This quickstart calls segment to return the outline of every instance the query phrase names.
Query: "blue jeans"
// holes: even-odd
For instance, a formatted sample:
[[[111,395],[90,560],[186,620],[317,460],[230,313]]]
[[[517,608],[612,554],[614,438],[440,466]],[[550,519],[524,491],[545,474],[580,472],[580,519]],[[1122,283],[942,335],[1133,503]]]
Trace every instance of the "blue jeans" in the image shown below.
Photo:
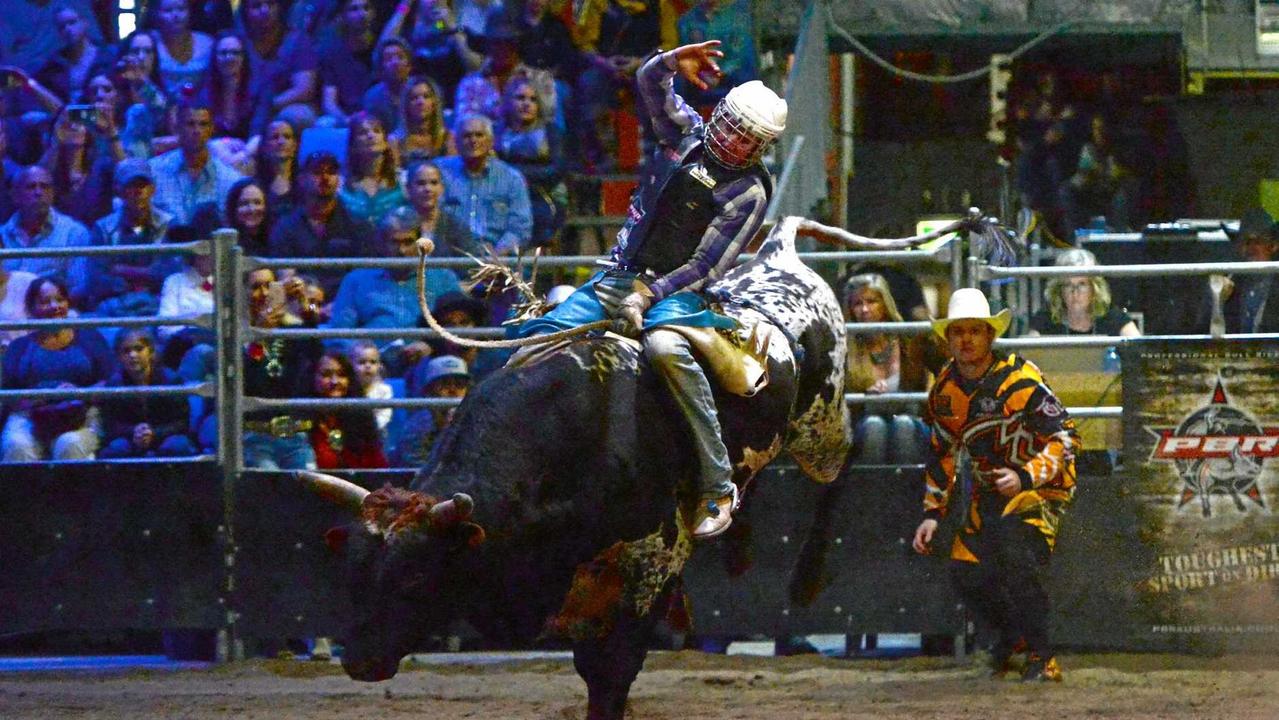
[[[298,433],[284,437],[278,437],[265,433],[246,431],[243,438],[244,454],[244,464],[247,469],[262,470],[301,469],[315,470],[317,457],[306,433]]]
[[[113,440],[97,452],[97,459],[109,459],[143,457],[189,457],[198,454],[197,448],[188,436],[184,434],[175,434],[165,438],[156,446],[148,450],[142,451],[136,448],[129,438],[119,437]]]

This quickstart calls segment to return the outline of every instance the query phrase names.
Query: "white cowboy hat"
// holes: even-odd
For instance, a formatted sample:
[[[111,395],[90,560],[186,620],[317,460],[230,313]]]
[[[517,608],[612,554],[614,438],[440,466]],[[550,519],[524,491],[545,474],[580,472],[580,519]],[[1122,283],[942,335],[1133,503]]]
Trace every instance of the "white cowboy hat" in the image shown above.
[[[954,321],[972,319],[984,321],[994,329],[996,337],[1002,336],[1011,323],[1011,312],[1007,307],[992,317],[987,298],[981,290],[974,288],[962,288],[952,293],[948,307],[947,318],[932,320],[932,327],[935,333],[945,339],[948,326]]]

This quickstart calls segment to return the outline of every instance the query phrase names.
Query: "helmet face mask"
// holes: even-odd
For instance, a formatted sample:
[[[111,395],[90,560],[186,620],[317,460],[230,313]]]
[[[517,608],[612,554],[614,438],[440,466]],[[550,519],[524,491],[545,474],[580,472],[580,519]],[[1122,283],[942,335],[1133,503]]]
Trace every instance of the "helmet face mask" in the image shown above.
[[[786,103],[759,81],[750,81],[733,89],[716,105],[706,129],[705,145],[710,155],[718,162],[728,167],[741,168],[758,162],[764,153],[784,129],[786,118]]]

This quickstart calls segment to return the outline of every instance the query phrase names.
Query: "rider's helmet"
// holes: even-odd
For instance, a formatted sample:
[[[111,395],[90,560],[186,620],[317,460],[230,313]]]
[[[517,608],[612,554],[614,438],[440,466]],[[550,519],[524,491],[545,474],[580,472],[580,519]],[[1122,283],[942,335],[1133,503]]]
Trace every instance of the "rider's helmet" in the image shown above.
[[[760,81],[754,80],[734,87],[715,107],[706,131],[705,146],[714,159],[725,166],[737,168],[745,167],[757,162],[770,145],[784,131],[787,115],[787,103]]]

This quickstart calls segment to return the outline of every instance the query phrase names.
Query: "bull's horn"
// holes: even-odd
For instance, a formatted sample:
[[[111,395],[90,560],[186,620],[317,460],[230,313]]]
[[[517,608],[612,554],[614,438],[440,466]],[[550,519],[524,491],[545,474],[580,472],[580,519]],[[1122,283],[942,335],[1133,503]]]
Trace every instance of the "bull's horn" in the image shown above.
[[[328,474],[306,471],[296,471],[296,477],[308,487],[326,499],[337,504],[347,507],[355,512],[359,511],[370,491],[346,480]]]
[[[429,511],[432,524],[439,528],[447,527],[467,519],[471,516],[474,505],[472,498],[464,493],[457,493],[449,500],[440,502],[434,505]]]

